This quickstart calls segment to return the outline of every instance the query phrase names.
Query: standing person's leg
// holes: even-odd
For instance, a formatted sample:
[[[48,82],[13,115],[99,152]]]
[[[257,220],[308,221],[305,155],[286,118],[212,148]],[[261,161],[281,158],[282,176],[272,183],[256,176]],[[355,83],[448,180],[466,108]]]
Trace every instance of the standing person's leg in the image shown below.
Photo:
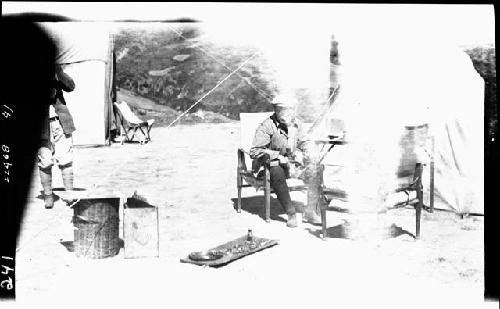
[[[280,166],[274,166],[270,168],[270,181],[271,186],[276,194],[279,201],[283,208],[285,209],[288,216],[287,226],[292,227],[297,227],[296,216],[296,211],[292,203],[290,195],[288,186],[286,182],[286,177],[285,170]]]
[[[64,134],[64,133],[60,124],[57,120],[54,124],[54,147],[55,149],[54,158],[58,165],[61,171],[64,187],[66,191],[73,190],[73,140],[71,134]]]
[[[40,148],[38,152],[38,161],[39,173],[44,195],[45,208],[49,209],[53,208],[54,200],[52,189],[52,167],[54,163],[53,158],[53,153],[52,146],[51,142],[47,140],[43,140]]]
[[[306,168],[307,179],[306,182],[308,187],[307,196],[307,204],[304,211],[303,220],[304,222],[308,222],[314,224],[321,224],[321,218],[319,214],[323,196],[321,196],[321,186],[322,168],[320,164],[309,163]]]
[[[73,190],[73,179],[74,179],[72,163],[68,163],[67,165],[61,166],[60,167],[63,181],[64,187],[66,191],[70,191]]]

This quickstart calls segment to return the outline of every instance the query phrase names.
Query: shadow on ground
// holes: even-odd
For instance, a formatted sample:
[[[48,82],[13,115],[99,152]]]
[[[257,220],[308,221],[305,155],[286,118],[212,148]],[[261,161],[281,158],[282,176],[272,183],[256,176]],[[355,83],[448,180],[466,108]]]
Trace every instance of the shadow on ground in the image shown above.
[[[41,191],[39,195],[35,198],[42,200],[43,202],[44,198],[44,193]],[[60,200],[60,197],[56,194],[53,193],[54,201],[54,202],[58,202],[56,201]]]
[[[351,231],[353,226],[347,221],[343,219],[343,223],[332,227],[328,227],[326,231],[326,238],[330,238],[349,239],[353,240],[358,237],[353,236]],[[387,228],[387,234],[382,238],[385,239],[396,238],[403,235],[407,235],[415,239],[416,237],[415,235],[400,227],[394,224],[393,224]],[[316,229],[306,228],[308,232],[316,237],[321,238],[322,234],[322,229]]]
[[[262,195],[258,195],[249,197],[241,197],[241,210],[256,215],[265,220],[265,201],[263,193]],[[275,221],[286,222],[286,220],[279,215],[285,215],[285,211],[281,205],[279,201],[271,196],[270,219]],[[303,203],[292,201],[293,205],[298,212],[302,212],[304,208],[304,204]],[[238,199],[233,197],[231,200],[233,203],[233,208],[237,211]]]
[[[145,142],[141,140],[133,139],[135,140],[132,140],[124,141],[123,144],[135,144],[144,145],[152,141]],[[122,141],[119,141],[115,143],[119,144],[122,143],[120,142]]]
[[[241,197],[241,210],[256,215],[265,220],[265,199],[263,194],[255,196],[247,197]],[[277,199],[271,197],[270,218],[272,220],[285,222],[287,221],[279,216],[285,214],[284,210]],[[237,198],[232,198],[233,206],[234,209],[237,210],[238,200]]]
[[[52,189],[54,198],[54,202],[58,201],[60,198],[57,194],[57,192],[60,192],[67,191],[63,188],[54,188]],[[44,200],[44,192],[42,191],[40,191],[38,196],[35,198],[42,200]],[[82,188],[73,188],[72,191],[86,191],[86,189]]]
[[[349,239],[353,239],[349,237],[349,224],[346,220],[342,220],[345,221],[341,224],[331,227],[327,228],[326,233],[326,237],[324,238],[334,238]],[[320,238],[322,237],[322,230],[320,229],[315,229],[307,228],[306,230],[315,237]]]
[[[412,233],[400,227],[395,224],[392,224],[388,229],[388,233],[387,238],[395,238],[403,235],[407,235],[415,239],[416,239],[416,236]]]
[[[61,245],[65,247],[65,249],[69,252],[74,252],[75,250],[75,246],[74,241],[65,241],[61,240],[60,243]],[[124,248],[124,240],[120,238],[118,240],[118,245],[120,249],[123,248]]]

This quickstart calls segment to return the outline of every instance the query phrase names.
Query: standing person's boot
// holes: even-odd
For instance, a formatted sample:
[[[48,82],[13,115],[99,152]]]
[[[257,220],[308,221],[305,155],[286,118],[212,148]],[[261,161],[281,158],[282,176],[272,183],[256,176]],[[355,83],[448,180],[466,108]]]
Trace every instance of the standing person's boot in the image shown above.
[[[54,198],[52,190],[52,169],[51,167],[43,169],[39,168],[41,182],[43,190],[45,206],[46,209],[50,209],[53,208],[54,204]]]
[[[65,191],[72,191],[73,189],[73,177],[74,179],[73,173],[73,169],[72,164],[68,164],[68,165],[60,167],[63,181],[63,186],[64,184]],[[67,198],[65,201],[67,205],[69,205],[73,204],[76,200],[72,198]]]

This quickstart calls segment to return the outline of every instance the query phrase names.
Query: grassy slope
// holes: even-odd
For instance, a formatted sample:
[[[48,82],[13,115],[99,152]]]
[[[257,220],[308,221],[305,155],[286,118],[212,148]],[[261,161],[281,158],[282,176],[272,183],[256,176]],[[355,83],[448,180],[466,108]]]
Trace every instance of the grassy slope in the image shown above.
[[[166,126],[178,117],[182,113],[167,106],[157,104],[151,100],[134,94],[126,90],[119,90],[117,93],[117,101],[125,101],[138,116],[140,118],[144,120],[151,119],[155,119],[155,126]],[[189,113],[185,115],[177,122],[174,124],[215,123],[230,122],[231,120],[219,114],[210,112],[204,112],[203,118],[196,114],[191,114]]]
[[[182,39],[167,27],[161,27],[153,31],[140,31],[136,29],[125,29],[115,36],[116,53],[118,57],[116,83],[122,89],[126,89],[132,92],[178,111],[184,111],[202,96],[213,89],[215,90],[193,109],[193,113],[199,108],[221,114],[237,120],[240,112],[257,112],[270,109],[270,104],[263,94],[269,95],[269,84],[266,78],[265,66],[259,56],[249,62],[235,74],[226,80],[215,89],[215,86],[252,54],[257,51],[251,48],[224,46],[220,44],[214,44],[202,35],[203,30],[196,25],[184,25],[176,29],[182,33]],[[150,71],[168,70],[167,74],[160,76],[151,76]],[[190,56],[182,60],[175,58],[183,55]]]

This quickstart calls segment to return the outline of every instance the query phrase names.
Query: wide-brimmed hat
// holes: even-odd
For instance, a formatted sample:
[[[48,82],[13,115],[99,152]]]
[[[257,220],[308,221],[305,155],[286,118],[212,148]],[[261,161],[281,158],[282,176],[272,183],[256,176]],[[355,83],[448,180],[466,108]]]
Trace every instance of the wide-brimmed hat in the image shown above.
[[[296,98],[292,95],[288,94],[279,94],[273,98],[272,103],[275,106],[286,107],[290,107],[292,108],[296,106],[298,102]]]

